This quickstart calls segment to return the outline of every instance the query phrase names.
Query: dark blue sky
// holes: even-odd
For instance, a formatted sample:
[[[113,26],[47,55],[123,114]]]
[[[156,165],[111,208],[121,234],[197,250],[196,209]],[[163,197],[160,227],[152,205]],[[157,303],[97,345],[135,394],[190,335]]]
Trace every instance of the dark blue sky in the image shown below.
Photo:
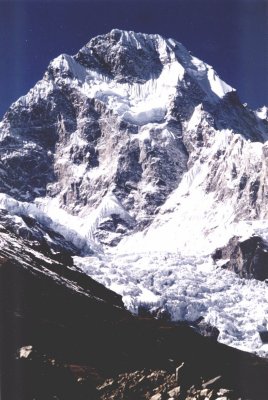
[[[10,1],[0,0],[0,49],[1,53],[0,70],[0,117],[4,113],[10,104],[20,96],[26,93],[42,76],[50,60],[62,53],[74,54],[93,36],[108,32],[113,28],[117,28],[149,33],[158,33],[168,37],[172,37],[181,42],[195,55],[213,66],[222,78],[238,90],[241,100],[248,103],[253,109],[268,103],[268,0],[90,0],[78,1],[54,0]]]

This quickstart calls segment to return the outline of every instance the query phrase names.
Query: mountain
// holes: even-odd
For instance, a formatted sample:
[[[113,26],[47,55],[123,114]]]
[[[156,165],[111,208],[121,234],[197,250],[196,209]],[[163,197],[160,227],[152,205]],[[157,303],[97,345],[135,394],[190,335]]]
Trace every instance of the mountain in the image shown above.
[[[85,273],[105,286],[101,291],[111,302],[112,309],[123,308],[127,320],[132,318],[116,295],[109,293],[109,288],[121,295],[125,307],[137,314],[142,308],[158,316],[169,315],[173,321],[186,320],[191,322],[202,316],[205,322],[220,329],[220,342],[267,357],[267,348],[258,334],[267,328],[267,295],[266,272],[267,210],[267,148],[268,130],[267,107],[254,111],[241,103],[236,90],[223,81],[211,66],[195,57],[179,42],[159,36],[123,31],[114,28],[110,33],[93,38],[74,56],[64,54],[51,61],[42,79],[24,96],[11,105],[0,124],[0,224],[3,230],[2,250],[9,249],[17,269],[40,275],[51,282],[43,291],[54,291],[54,281],[69,290],[75,290],[82,295],[96,285],[87,279]],[[40,300],[31,280],[30,287],[31,300],[39,305]],[[243,249],[250,242],[250,254]],[[57,297],[49,302],[49,311]]]
[[[167,205],[171,202],[170,195],[184,199],[188,192],[188,186],[198,187],[198,193],[190,194],[190,198],[200,196],[203,202],[207,201],[221,207],[222,202],[229,205],[228,223],[238,220],[266,217],[266,166],[265,162],[266,148],[262,143],[267,139],[268,122],[242,105],[234,89],[222,81],[211,67],[191,55],[181,44],[170,39],[166,40],[160,36],[113,30],[108,34],[94,38],[74,56],[62,55],[51,62],[43,78],[27,95],[22,97],[9,108],[0,125],[1,139],[1,191],[19,201],[36,202],[42,210],[52,205],[78,217],[84,236],[105,245],[114,246],[126,235],[157,224],[157,216],[167,212]],[[172,203],[177,220],[185,210],[183,204],[178,207]],[[216,205],[214,220],[221,212]],[[188,198],[186,208],[192,211]],[[213,228],[208,226],[206,235]],[[207,213],[207,209],[198,212]]]

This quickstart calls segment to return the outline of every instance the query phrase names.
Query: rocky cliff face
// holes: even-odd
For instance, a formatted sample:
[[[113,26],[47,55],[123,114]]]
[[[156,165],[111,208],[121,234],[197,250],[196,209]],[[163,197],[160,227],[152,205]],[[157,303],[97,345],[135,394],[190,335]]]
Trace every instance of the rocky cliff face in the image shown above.
[[[125,234],[148,226],[161,206],[165,203],[171,192],[178,188],[183,176],[187,171],[206,166],[207,172],[201,183],[206,193],[214,193],[217,201],[230,200],[234,209],[234,219],[266,217],[266,147],[261,144],[267,137],[268,123],[242,105],[233,89],[221,80],[212,68],[191,55],[180,43],[154,35],[150,35],[114,30],[108,34],[94,38],[74,56],[62,55],[51,62],[44,76],[29,93],[12,105],[5,115],[0,127],[1,149],[1,191],[19,200],[30,202],[37,198],[57,199],[58,206],[84,218],[98,208],[99,214],[89,225],[88,234],[104,244],[116,245]]]

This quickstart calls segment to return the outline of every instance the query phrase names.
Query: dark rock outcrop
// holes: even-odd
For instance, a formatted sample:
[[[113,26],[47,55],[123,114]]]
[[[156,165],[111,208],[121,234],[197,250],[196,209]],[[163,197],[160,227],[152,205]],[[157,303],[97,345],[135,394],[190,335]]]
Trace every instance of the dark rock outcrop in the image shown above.
[[[212,338],[212,339],[217,341],[220,331],[214,326],[206,322],[205,321],[203,317],[201,317],[199,318],[191,324],[201,335]]]
[[[151,39],[149,42],[145,35],[132,32],[123,31],[118,29],[113,29],[108,35],[101,35],[92,39],[88,44],[81,49],[75,57],[76,60],[84,66],[91,69],[94,68],[120,82],[135,82],[142,83],[152,78],[152,73],[155,78],[161,73],[163,67],[157,47],[157,35],[147,35]],[[135,35],[138,45],[132,42]]]
[[[222,267],[233,271],[243,278],[254,278],[262,281],[268,278],[268,245],[261,237],[253,236],[248,239],[242,241],[237,237],[233,237],[225,247],[219,248],[213,253],[212,257],[215,262],[220,261]]]

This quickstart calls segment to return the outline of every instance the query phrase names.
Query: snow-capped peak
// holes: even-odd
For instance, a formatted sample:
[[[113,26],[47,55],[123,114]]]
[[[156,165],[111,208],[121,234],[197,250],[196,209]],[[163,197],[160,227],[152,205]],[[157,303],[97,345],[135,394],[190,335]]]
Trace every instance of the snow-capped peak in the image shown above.
[[[102,71],[108,75],[112,73],[112,78],[121,81],[125,77],[138,82],[143,83],[149,79],[157,79],[165,65],[177,64],[180,71],[178,78],[181,82],[183,75],[182,71],[190,76],[205,92],[209,99],[221,98],[234,89],[221,80],[212,67],[192,56],[185,48],[182,44],[172,39],[166,39],[159,35],[155,34],[144,34],[125,31],[114,29],[109,34],[98,36],[92,40],[75,56],[77,60],[90,69],[95,68],[98,63]]]

